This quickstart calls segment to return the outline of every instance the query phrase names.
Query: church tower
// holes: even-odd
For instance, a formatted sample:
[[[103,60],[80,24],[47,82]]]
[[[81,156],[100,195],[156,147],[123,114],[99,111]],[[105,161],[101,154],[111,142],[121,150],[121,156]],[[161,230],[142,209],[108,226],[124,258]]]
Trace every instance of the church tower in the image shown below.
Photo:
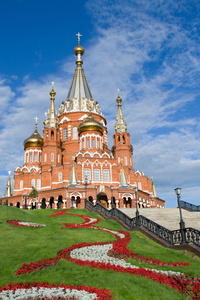
[[[50,102],[50,108],[46,114],[45,112],[45,117],[43,135],[43,143],[42,162],[43,166],[54,165],[58,165],[60,164],[62,159],[61,155],[60,134],[58,126],[58,123],[57,112],[55,108],[55,102],[54,104],[56,92],[54,90],[54,82],[52,82],[52,89],[50,92],[51,99],[50,97],[51,104]]]
[[[130,135],[127,131],[127,125],[124,118],[121,106],[122,106],[121,101],[122,103],[122,100],[119,95],[119,89],[118,92],[118,97],[116,100],[118,108],[116,119],[115,128],[115,134],[113,135],[114,145],[112,149],[113,154],[114,156],[118,161],[119,164],[120,162],[125,166],[133,167],[132,159],[132,155],[133,149],[130,143]]]

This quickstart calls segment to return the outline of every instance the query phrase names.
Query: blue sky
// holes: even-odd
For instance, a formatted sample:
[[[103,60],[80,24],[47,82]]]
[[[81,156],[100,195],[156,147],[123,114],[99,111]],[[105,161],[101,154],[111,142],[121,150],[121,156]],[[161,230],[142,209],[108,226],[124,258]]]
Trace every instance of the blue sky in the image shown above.
[[[83,66],[94,98],[100,103],[103,113],[108,120],[109,144],[111,149],[117,108],[115,100],[117,96],[116,88],[120,88],[120,95],[123,99],[122,106],[134,150],[134,167],[149,177],[153,176],[158,195],[165,200],[167,207],[176,207],[175,187],[182,187],[182,199],[199,205],[200,183],[200,36],[200,2],[196,0],[191,1],[183,0],[172,1],[152,0],[108,0],[87,1],[43,0],[1,0],[0,36],[1,40],[0,57],[0,96],[1,113],[0,136],[1,143],[0,152],[0,194],[4,193],[8,171],[11,170],[13,174],[16,167],[23,164],[23,141],[34,131],[34,116],[39,116],[39,131],[42,135],[44,112],[50,107],[49,92],[51,88],[51,80],[55,81],[56,99],[56,107],[65,100],[75,67],[75,57],[72,51],[77,44],[76,32],[82,33],[81,44],[85,49],[84,62]]]

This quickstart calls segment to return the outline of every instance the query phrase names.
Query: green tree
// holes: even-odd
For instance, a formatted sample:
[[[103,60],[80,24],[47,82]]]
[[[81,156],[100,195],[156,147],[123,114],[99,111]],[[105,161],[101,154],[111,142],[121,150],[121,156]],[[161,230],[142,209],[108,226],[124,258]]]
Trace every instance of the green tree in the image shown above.
[[[29,195],[30,198],[33,199],[37,198],[38,194],[38,192],[36,188],[32,186],[31,185],[32,190]]]

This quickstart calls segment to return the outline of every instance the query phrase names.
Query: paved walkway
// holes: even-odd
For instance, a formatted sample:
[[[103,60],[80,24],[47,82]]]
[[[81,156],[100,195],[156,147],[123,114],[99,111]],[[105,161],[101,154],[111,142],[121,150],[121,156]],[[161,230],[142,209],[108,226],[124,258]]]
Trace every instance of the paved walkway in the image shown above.
[[[162,209],[156,208],[140,208],[139,211],[140,214],[163,226],[171,230],[179,229],[180,216],[178,208],[160,208]],[[182,214],[184,223],[185,222],[185,227],[192,227],[196,229],[200,230],[200,212],[192,212],[182,209]],[[135,217],[135,213],[136,209],[129,209],[125,208],[123,209],[119,209],[122,211],[126,214],[132,218]]]

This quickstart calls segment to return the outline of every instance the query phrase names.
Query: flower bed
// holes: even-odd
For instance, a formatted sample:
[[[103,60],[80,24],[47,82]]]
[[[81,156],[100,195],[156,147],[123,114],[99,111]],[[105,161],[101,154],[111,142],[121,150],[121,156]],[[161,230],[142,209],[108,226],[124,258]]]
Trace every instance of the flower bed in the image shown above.
[[[8,220],[7,223],[15,226],[28,227],[42,227],[47,225],[35,223],[22,221],[16,220]]]
[[[49,299],[78,300],[109,300],[113,299],[111,292],[108,290],[95,288],[88,286],[87,287],[83,285],[79,286],[75,286],[73,285],[67,286],[64,284],[57,285],[57,284],[48,285],[47,282],[38,283],[33,281],[30,285],[26,282],[21,285],[15,282],[12,285],[8,284],[4,287],[0,286],[0,300],[19,299],[21,300],[26,299],[45,299],[45,300]]]
[[[158,270],[147,268],[140,268],[125,261],[129,258],[147,263],[151,265],[161,265],[174,267],[183,266],[188,266],[188,263],[180,262],[176,262],[170,263],[147,257],[141,256],[128,249],[127,246],[130,241],[130,233],[123,231],[116,231],[91,225],[99,222],[101,220],[82,215],[75,215],[84,219],[84,223],[80,224],[72,224],[64,223],[65,228],[78,228],[82,227],[97,230],[101,230],[109,233],[115,236],[116,240],[115,242],[85,243],[80,243],[59,251],[57,257],[39,261],[35,263],[31,262],[30,264],[23,264],[21,268],[15,274],[19,275],[32,272],[36,270],[42,270],[50,266],[54,266],[61,258],[75,263],[82,266],[88,266],[105,270],[110,270],[132,274],[145,277],[166,285],[181,292],[191,296],[194,299],[199,299],[200,289],[200,278],[192,278],[179,272]],[[67,215],[66,211],[55,211],[56,214],[50,216],[60,216],[64,214]]]

